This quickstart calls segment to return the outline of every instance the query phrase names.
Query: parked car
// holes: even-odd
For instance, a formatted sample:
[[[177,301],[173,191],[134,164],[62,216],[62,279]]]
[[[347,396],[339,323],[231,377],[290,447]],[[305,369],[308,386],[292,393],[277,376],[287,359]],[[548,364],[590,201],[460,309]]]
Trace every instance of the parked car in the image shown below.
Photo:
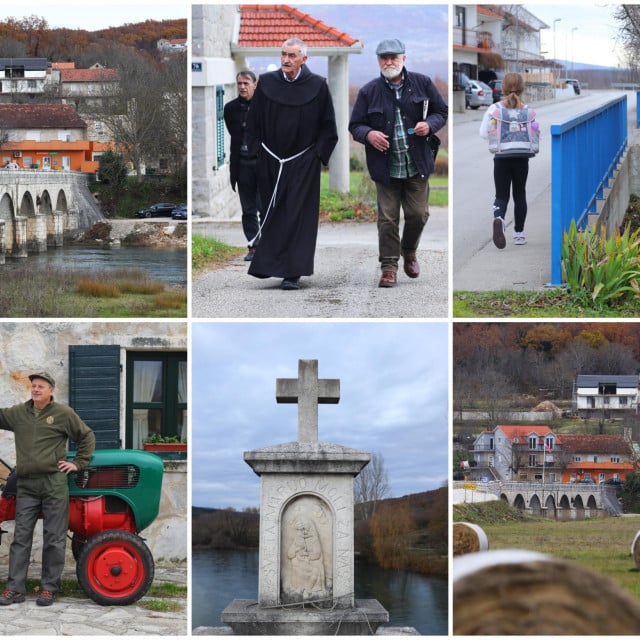
[[[467,108],[476,109],[482,106],[490,106],[493,102],[491,88],[483,82],[475,80],[470,80],[465,90],[465,103]]]
[[[568,85],[572,86],[576,95],[579,95],[581,92],[581,87],[579,81],[576,79],[566,79],[565,81],[567,85]]]
[[[498,79],[494,80],[490,80],[488,84],[491,88],[492,92],[493,100],[494,103],[499,101],[503,98],[502,89],[502,81]]]
[[[187,220],[188,214],[187,205],[183,203],[178,206],[174,208],[171,215],[172,219],[181,220]]]
[[[159,216],[171,216],[173,211],[177,205],[174,203],[157,203],[147,208],[141,209],[136,212],[135,216],[139,218],[147,218]]]

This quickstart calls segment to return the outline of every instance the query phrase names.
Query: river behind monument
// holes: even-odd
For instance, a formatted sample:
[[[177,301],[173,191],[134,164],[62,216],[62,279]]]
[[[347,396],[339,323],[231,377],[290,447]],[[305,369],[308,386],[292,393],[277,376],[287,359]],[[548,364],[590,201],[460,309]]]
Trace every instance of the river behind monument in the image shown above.
[[[355,562],[355,586],[357,598],[376,597],[389,613],[389,626],[397,627],[412,626],[422,635],[446,635],[448,631],[448,590],[446,577],[426,576],[405,571],[385,570],[365,562]],[[244,551],[202,550],[194,549],[192,553],[192,627],[221,627],[220,614],[229,602],[229,593],[239,598],[255,599],[258,591],[258,551]]]

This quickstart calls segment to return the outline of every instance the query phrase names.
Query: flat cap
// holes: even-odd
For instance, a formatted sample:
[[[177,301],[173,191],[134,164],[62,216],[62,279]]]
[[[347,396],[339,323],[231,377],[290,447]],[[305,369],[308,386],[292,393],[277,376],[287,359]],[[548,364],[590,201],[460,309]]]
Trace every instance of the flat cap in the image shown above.
[[[376,55],[390,55],[388,54],[396,55],[405,53],[405,47],[404,43],[397,39],[386,39],[381,41],[378,45],[376,49]]]
[[[51,386],[55,388],[55,381],[54,377],[50,374],[46,372],[38,372],[28,376],[32,382],[35,378],[41,378],[48,382]]]

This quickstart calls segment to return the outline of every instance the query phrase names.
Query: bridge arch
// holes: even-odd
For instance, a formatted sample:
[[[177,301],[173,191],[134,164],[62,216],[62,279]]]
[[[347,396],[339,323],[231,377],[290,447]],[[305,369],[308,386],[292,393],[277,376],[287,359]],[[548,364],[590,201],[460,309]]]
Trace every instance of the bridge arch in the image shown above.
[[[524,498],[521,494],[517,494],[515,498],[514,499],[513,507],[523,512],[526,508],[526,504]]]
[[[597,507],[597,502],[595,496],[591,494],[588,498],[587,503],[587,508],[590,509],[597,510],[598,506]]]
[[[547,517],[556,518],[556,505],[554,497],[552,495],[548,495],[545,501],[545,514]]]
[[[533,515],[540,516],[542,515],[542,506],[539,498],[537,494],[533,494],[530,499],[529,503],[529,507],[530,511]]]

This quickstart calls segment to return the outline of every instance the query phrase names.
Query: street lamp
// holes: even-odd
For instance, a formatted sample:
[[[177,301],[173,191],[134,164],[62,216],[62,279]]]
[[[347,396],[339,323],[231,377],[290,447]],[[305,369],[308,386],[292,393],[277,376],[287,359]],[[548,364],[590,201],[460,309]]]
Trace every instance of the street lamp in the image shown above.
[[[571,30],[571,62],[572,78],[574,75],[574,50],[573,35],[574,31],[578,30],[578,27],[573,27]]]
[[[560,19],[562,18],[557,18],[553,20],[553,48],[554,70],[554,80],[555,82],[555,77],[556,55],[556,23],[562,20]]]

